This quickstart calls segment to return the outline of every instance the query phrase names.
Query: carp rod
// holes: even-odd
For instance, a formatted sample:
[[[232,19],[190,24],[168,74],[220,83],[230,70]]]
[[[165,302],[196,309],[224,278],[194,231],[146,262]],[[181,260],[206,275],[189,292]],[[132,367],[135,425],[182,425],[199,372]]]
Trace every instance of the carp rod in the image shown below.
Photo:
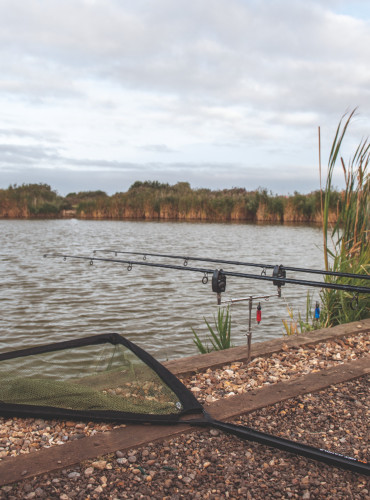
[[[184,266],[187,266],[189,261],[194,261],[215,263],[251,267],[258,267],[264,269],[273,269],[275,265],[228,260],[200,257],[195,257],[176,255],[156,253],[128,251],[121,251],[109,249],[97,249],[93,251],[94,255],[98,252],[107,253],[114,253],[116,257],[119,254],[143,256],[143,260],[146,260],[146,256],[179,259],[184,261]],[[370,279],[370,274],[363,274],[345,273],[334,271],[329,271],[295,267],[287,266],[279,266],[284,270],[289,271],[324,275],[329,276],[344,277],[356,279]]]
[[[158,268],[203,273],[202,284],[208,283],[208,275],[212,275],[212,290],[218,294],[224,292],[226,288],[226,276],[267,281],[272,281],[274,285],[278,287],[278,290],[287,283],[297,285],[338,290],[357,294],[370,292],[370,287],[314,281],[289,278],[286,278],[285,268],[281,266],[274,266],[273,276],[268,276],[264,274],[250,274],[231,271],[208,269],[210,268],[184,266],[169,264],[149,262],[145,260],[141,261],[136,261],[125,259],[115,259],[92,256],[73,255],[61,253],[52,253],[48,254],[44,254],[44,258],[62,258],[63,260],[72,259],[84,260],[89,261],[91,265],[96,261],[124,264],[127,264],[127,270],[131,271],[134,265]]]

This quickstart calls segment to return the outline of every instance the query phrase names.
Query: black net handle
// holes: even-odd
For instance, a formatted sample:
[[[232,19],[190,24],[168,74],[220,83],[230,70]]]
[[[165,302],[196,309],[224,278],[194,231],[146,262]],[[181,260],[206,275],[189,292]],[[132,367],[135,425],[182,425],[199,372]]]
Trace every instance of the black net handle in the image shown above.
[[[212,427],[233,435],[245,440],[253,441],[275,448],[318,461],[334,466],[364,475],[370,476],[370,464],[353,458],[323,449],[318,448],[283,438],[258,431],[246,426],[237,425],[216,420],[204,412],[205,420],[192,420],[187,422],[191,425]]]

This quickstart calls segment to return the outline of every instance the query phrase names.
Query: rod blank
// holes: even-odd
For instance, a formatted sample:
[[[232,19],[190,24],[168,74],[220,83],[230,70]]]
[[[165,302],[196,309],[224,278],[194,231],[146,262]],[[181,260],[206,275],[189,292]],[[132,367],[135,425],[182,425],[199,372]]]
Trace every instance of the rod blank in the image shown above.
[[[102,249],[98,250],[94,250],[94,254],[97,252],[113,253],[116,255],[120,254],[133,255],[141,255],[146,258],[148,256],[168,258],[179,259],[186,261],[192,261],[209,262],[221,264],[227,264],[239,266],[254,267],[265,269],[272,269],[276,266],[270,264],[266,264],[245,262],[199,257],[191,257],[167,254],[141,252],[119,251],[107,249]],[[364,274],[341,273],[341,272],[318,270],[314,269],[302,268],[287,266],[282,266],[282,269],[297,272],[340,277],[346,277],[356,279],[370,279],[370,275]]]
[[[370,287],[364,287],[340,284],[285,278],[279,278],[270,276],[241,273],[223,270],[222,273],[227,276],[242,278],[277,282],[283,284],[287,283],[312,287],[333,289],[355,293],[370,293]],[[57,257],[65,259],[69,258],[74,259],[87,260],[91,263],[94,261],[110,262],[114,263],[127,264],[132,268],[133,265],[152,267],[193,272],[199,272],[205,274],[213,274],[214,269],[183,266],[169,264],[155,263],[144,261],[137,261],[122,259],[110,259],[98,257],[82,256],[57,253],[53,254],[45,254],[44,257]]]

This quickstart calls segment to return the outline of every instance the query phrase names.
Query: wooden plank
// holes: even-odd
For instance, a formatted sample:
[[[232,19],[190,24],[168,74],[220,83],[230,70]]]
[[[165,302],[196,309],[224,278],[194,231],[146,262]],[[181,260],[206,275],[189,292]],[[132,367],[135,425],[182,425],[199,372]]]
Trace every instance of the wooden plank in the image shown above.
[[[126,428],[122,428],[69,442],[63,445],[45,448],[32,453],[4,459],[0,464],[0,486],[1,486],[62,468],[68,467],[86,460],[95,458],[122,449],[128,449],[144,445],[145,443],[152,442],[190,430],[188,425],[165,426],[143,425],[130,425]]]
[[[184,424],[167,426],[145,425],[127,425],[127,427],[69,442],[63,445],[48,448],[29,454],[6,458],[0,463],[0,486],[4,485],[58,469],[68,467],[80,462],[120,450],[125,450],[142,446],[148,443],[172,437],[178,434],[191,432],[194,428]],[[204,407],[215,419],[224,420],[259,409],[302,394],[321,390],[331,385],[347,381],[361,376],[370,373],[370,358],[369,357],[303,376],[291,381],[278,383],[249,393],[220,400]]]
[[[225,399],[220,400],[208,405],[203,405],[207,412],[211,413],[213,417],[219,420],[225,420],[263,408],[303,394],[317,392],[330,386],[351,380],[370,373],[370,357],[363,357],[356,361],[339,365],[294,379],[284,382],[280,382],[262,389]]]
[[[337,326],[332,328],[326,328],[299,335],[283,337],[269,341],[252,343],[251,358],[269,356],[274,353],[282,351],[282,344],[286,344],[290,348],[295,348],[307,345],[311,345],[346,336],[370,331],[370,318],[368,319]],[[203,371],[209,368],[214,368],[221,367],[236,361],[246,361],[248,357],[248,351],[247,346],[239,346],[226,350],[218,351],[207,354],[199,355],[173,360],[163,363],[172,373],[183,376],[192,374]]]

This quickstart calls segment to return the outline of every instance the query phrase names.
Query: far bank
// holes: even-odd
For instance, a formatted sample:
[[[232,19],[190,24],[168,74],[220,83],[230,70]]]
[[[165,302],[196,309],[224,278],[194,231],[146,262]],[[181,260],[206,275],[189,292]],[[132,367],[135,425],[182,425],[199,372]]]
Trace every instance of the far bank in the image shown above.
[[[247,191],[243,188],[224,189],[215,191],[208,189],[192,189],[188,183],[182,182],[172,185],[149,181],[143,182],[137,181],[125,192],[118,192],[110,196],[102,191],[89,191],[69,194],[65,197],[60,196],[46,184],[25,184],[0,190],[0,218],[4,219],[59,218],[132,220],[201,221],[223,222],[230,221],[240,222],[307,223],[321,223],[321,207],[320,190],[305,195],[296,192],[292,195],[275,195],[265,189]],[[330,222],[336,222],[342,201],[342,193],[334,192],[330,201]]]

